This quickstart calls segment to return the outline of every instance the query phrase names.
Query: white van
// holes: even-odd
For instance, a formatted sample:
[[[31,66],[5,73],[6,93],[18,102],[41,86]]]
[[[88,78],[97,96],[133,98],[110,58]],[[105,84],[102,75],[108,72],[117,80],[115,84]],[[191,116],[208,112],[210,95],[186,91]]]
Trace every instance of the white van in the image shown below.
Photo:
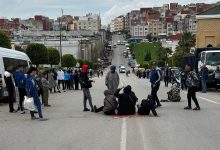
[[[26,66],[26,69],[31,66],[31,62],[29,58],[25,53],[10,49],[8,49],[0,47],[0,99],[2,99],[8,96],[8,93],[6,89],[6,85],[4,81],[4,72],[7,66],[12,64],[15,72],[17,65],[21,65]]]

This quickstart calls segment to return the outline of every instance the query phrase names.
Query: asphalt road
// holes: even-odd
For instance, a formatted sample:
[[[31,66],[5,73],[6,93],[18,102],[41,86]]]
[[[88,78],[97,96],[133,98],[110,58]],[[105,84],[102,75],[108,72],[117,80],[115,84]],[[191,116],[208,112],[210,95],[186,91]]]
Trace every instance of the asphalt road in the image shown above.
[[[201,111],[187,111],[183,109],[187,104],[186,95],[186,91],[181,92],[182,99],[181,102],[175,103],[168,102],[162,103],[163,107],[156,109],[160,117],[155,117],[149,116],[145,117],[119,118],[114,118],[110,116],[105,116],[101,113],[97,114],[90,112],[83,112],[83,103],[82,105],[83,96],[82,91],[69,91],[59,94],[51,94],[49,102],[53,107],[47,108],[43,108],[43,115],[50,119],[46,122],[34,121],[30,120],[29,112],[24,115],[18,113],[14,114],[8,114],[8,105],[0,105],[0,150],[218,150],[220,146],[220,101],[219,97],[220,93],[216,93],[211,91],[205,94],[197,93],[199,102],[201,106]],[[124,74],[120,74],[120,86],[131,85],[138,98],[140,103],[141,99],[146,98],[150,91],[150,85],[148,79],[139,79],[132,74],[128,77]],[[104,84],[105,77],[93,78],[96,82],[91,90],[94,105],[102,106],[104,97],[103,92],[106,88]],[[113,64],[118,65],[123,64],[127,67],[127,61],[122,55],[125,46],[118,46],[114,51]],[[171,88],[166,88],[162,82],[159,93],[159,99],[165,99],[167,96],[166,92]],[[123,40],[122,36],[113,36],[113,43],[120,39]],[[107,71],[105,71],[104,76],[106,75]]]

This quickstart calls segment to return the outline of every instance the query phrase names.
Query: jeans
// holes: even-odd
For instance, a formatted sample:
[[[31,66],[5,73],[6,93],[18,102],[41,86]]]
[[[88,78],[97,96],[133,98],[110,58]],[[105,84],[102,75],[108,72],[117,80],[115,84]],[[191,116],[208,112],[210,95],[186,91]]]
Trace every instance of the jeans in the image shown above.
[[[166,87],[168,87],[169,79],[170,78],[165,76],[164,78],[165,86]]]
[[[215,82],[216,86],[215,84],[216,90],[217,92],[219,87],[220,81],[220,79],[215,79]]]
[[[155,85],[154,87],[152,83],[151,88],[151,94],[153,98],[153,100],[158,104],[156,105],[160,105],[160,102],[158,98],[157,93],[159,89],[160,85]]]
[[[88,99],[91,109],[93,109],[92,98],[90,92],[91,91],[87,88],[83,88],[82,91],[83,89],[84,98],[83,102],[84,106],[84,109],[87,108],[87,101]]]
[[[43,118],[41,106],[41,103],[39,98],[36,94],[36,96],[33,96],[35,106],[37,107],[37,110],[40,118]],[[34,111],[30,111],[31,116],[32,118],[36,116],[34,116]]]
[[[115,115],[115,110],[111,110],[113,111],[104,112],[105,115]],[[104,106],[102,106],[96,110],[96,112],[100,112],[103,111]]]
[[[26,94],[26,90],[23,88],[18,88],[19,96],[19,106],[21,111],[22,111],[24,110],[23,106],[24,96],[28,95]]]
[[[204,94],[207,90],[207,80],[203,79],[201,80],[202,86],[202,92],[204,92]]]
[[[196,107],[200,107],[198,101],[196,97],[196,94],[195,87],[188,87],[187,100],[188,98],[188,106],[191,107],[191,100],[192,98],[194,102],[196,106]]]

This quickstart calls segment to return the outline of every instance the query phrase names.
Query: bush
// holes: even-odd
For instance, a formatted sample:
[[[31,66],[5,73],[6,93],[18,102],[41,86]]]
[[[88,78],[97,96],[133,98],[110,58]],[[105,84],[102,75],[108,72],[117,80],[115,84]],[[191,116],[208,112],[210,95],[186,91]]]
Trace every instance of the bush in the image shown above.
[[[74,55],[68,54],[66,54],[62,56],[62,67],[74,67],[76,64],[76,59],[72,56]]]
[[[0,47],[11,49],[11,42],[9,38],[5,33],[6,32],[4,32],[0,30]]]
[[[50,48],[46,49],[48,50],[48,64],[50,64],[52,68],[52,64],[53,65],[58,65],[60,62],[60,55],[59,51],[55,48]]]
[[[28,45],[26,52],[30,59],[31,59],[32,63],[36,65],[38,67],[39,64],[47,64],[48,62],[48,53],[47,48],[42,44],[36,43],[32,43]]]

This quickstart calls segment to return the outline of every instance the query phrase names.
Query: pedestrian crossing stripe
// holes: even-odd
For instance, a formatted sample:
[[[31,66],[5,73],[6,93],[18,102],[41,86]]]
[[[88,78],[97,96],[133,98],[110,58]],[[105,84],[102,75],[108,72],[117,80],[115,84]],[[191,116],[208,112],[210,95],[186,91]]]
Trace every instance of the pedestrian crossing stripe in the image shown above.
[[[128,118],[137,118],[144,117],[144,115],[140,115],[136,114],[134,115],[114,115],[110,116],[114,119]]]

